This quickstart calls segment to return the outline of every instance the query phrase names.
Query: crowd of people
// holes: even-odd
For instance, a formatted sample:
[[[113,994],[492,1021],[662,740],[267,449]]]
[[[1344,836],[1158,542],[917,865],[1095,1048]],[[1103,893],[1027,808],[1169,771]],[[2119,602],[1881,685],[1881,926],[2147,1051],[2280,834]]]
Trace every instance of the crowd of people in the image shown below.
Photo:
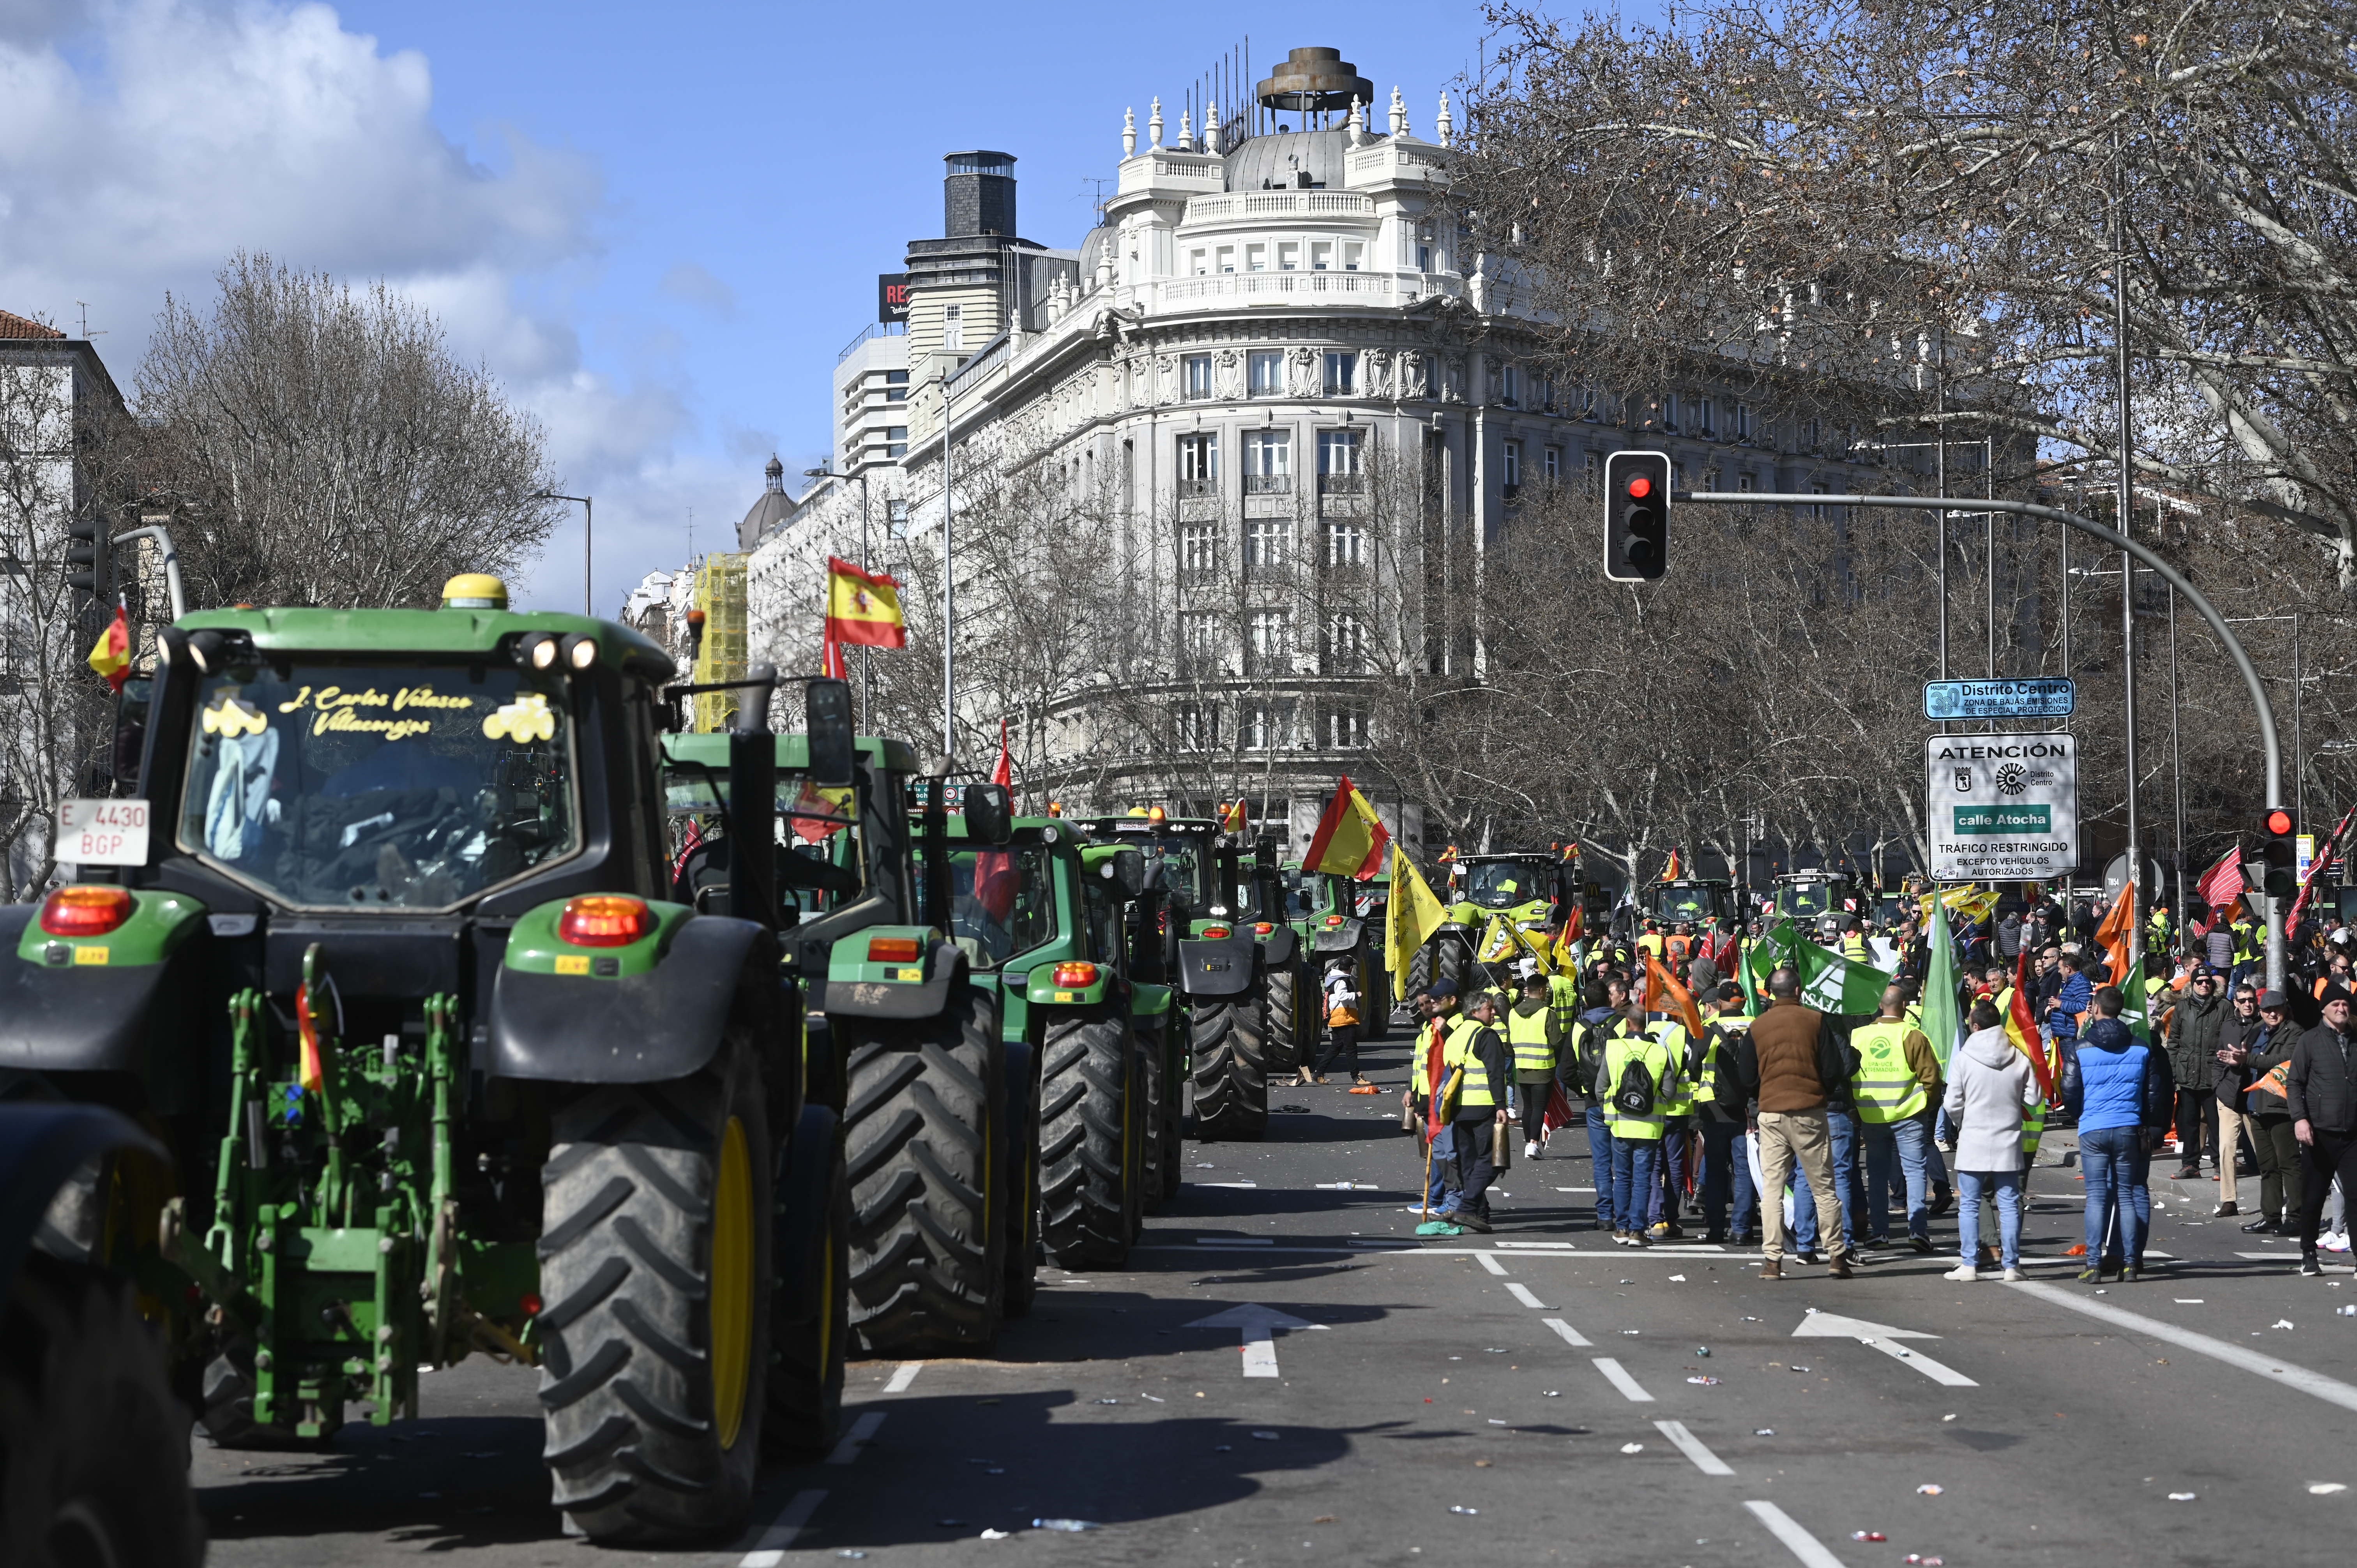
[[[1595,1174],[1595,1226],[1626,1247],[1684,1238],[1696,1217],[1706,1241],[1760,1249],[1763,1278],[1780,1279],[1788,1262],[1824,1266],[1836,1278],[1887,1251],[1932,1255],[1932,1219],[1955,1208],[1960,1254],[1950,1279],[2019,1278],[2022,1216],[2046,1128],[2073,1127],[2085,1204],[2079,1278],[2133,1283],[2147,1275],[2151,1162],[2174,1142],[2177,1179],[2217,1182],[2216,1213],[2254,1232],[2298,1238],[2301,1273],[2319,1273],[2319,1251],[2349,1251],[2344,1192],[2357,1175],[2357,1075],[2351,972],[2357,932],[2333,920],[2302,931],[2286,990],[2265,987],[2263,938],[2246,917],[2183,934],[2156,910],[2139,995],[2126,994],[2092,945],[2093,912],[2048,900],[1952,927],[1950,963],[1933,965],[1921,923],[1905,918],[1891,929],[1853,914],[1821,932],[1830,950],[1889,976],[1875,1015],[1845,1016],[1805,1004],[1798,972],[1779,967],[1748,996],[1739,955],[1765,922],[1697,931],[1650,922],[1629,941],[1599,937],[1565,973],[1527,957],[1506,974],[1486,965],[1466,987],[1443,978],[1409,1002],[1424,1023],[1403,1104],[1426,1158],[1424,1236],[1491,1230],[1490,1187],[1512,1157],[1545,1158],[1579,1125]],[[1957,983],[1957,1036],[1939,1049],[1925,1033],[1921,987],[1943,968]],[[1681,977],[1676,1006],[1644,978],[1650,963]],[[2243,1184],[2256,1176],[2256,1212],[2244,1219]],[[2007,1022],[2033,1019],[2034,1048]]]

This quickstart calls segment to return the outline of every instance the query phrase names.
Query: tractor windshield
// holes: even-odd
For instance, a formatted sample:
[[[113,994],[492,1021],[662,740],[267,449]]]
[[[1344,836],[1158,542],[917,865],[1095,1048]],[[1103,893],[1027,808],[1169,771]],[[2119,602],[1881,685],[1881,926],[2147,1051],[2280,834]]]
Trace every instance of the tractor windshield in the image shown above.
[[[1170,903],[1199,910],[1210,902],[1204,851],[1192,842],[1172,839],[1147,847],[1149,859],[1158,854],[1162,868],[1161,884]]]
[[[201,682],[177,839],[182,849],[295,907],[445,908],[575,851],[577,845],[570,725],[560,680],[493,663],[411,664],[299,663],[222,671]]]
[[[1834,888],[1829,882],[1809,882],[1785,885],[1778,890],[1776,898],[1778,913],[1796,918],[1813,918],[1834,909]]]
[[[1515,860],[1474,862],[1466,868],[1463,897],[1480,908],[1501,910],[1511,908],[1549,897],[1547,869],[1543,864]]]
[[[1660,918],[1670,921],[1697,923],[1715,918],[1718,915],[1717,889],[1706,886],[1664,886],[1657,889],[1654,913]]]
[[[1318,915],[1321,890],[1317,878],[1297,868],[1290,868],[1282,873],[1286,907],[1286,916],[1288,920],[1306,920]]]
[[[1006,960],[1048,943],[1056,931],[1054,887],[1045,846],[1029,848],[953,851],[951,855],[952,937],[981,967],[995,967]]]
[[[781,819],[780,835],[787,850],[803,859],[859,874],[863,863],[855,789],[820,789],[803,775],[781,769],[777,779],[776,804]],[[699,846],[726,836],[728,796],[728,769],[675,757],[666,759],[663,780],[674,873],[686,866]],[[805,915],[823,914],[861,896],[856,888],[832,891],[783,877],[778,892],[782,904]]]

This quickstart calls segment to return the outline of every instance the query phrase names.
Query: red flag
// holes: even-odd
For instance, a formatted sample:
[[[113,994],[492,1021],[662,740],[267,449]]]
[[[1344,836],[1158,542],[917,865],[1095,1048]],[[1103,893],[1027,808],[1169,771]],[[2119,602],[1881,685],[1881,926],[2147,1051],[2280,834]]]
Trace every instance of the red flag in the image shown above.
[[[847,662],[841,641],[830,630],[823,639],[822,659],[822,676],[848,681]]]
[[[1547,1102],[1543,1120],[1544,1128],[1549,1131],[1578,1122],[1584,1123],[1585,1114],[1584,1110],[1575,1110],[1567,1097],[1561,1083],[1557,1081],[1550,1084]]]
[[[119,694],[126,682],[131,666],[129,628],[124,607],[119,602],[115,616],[103,630],[87,658],[87,664]]]
[[[2214,908],[2224,909],[2240,898],[2244,889],[2241,851],[2238,843],[2201,876],[2199,883],[2199,892],[2203,900]]]
[[[1426,1135],[1427,1141],[1435,1138],[1445,1124],[1443,1108],[1445,1096],[1444,1058],[1446,1018],[1435,1018],[1430,1023],[1426,1055],[1426,1077],[1431,1090],[1428,1101]]]
[[[1007,721],[1002,716],[1001,732],[1001,753],[990,780],[995,784],[1011,789],[1012,778]]]
[[[1670,852],[1667,865],[1663,874],[1663,880],[1677,880],[1682,875],[1681,860],[1678,849],[1674,845]]]
[[[2310,867],[2285,919],[2285,929],[2287,933],[2295,931],[2316,883],[2335,860],[2337,849],[2351,825],[2352,818],[2357,818],[2357,808],[2353,808],[2341,821],[2330,836],[2315,852]]]

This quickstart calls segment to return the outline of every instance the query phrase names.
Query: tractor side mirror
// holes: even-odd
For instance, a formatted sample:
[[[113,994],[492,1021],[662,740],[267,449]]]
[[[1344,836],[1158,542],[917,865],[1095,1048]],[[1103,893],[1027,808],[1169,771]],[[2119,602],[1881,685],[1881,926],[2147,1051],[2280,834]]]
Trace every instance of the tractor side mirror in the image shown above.
[[[1135,849],[1121,849],[1102,864],[1100,874],[1114,884],[1125,900],[1135,900],[1146,891],[1146,868],[1142,852]]]
[[[112,753],[112,772],[118,791],[128,792],[138,789],[153,685],[151,677],[135,677],[126,680],[117,698]]]
[[[1008,790],[1004,785],[974,782],[966,786],[963,792],[963,808],[969,840],[995,846],[1006,844],[1011,835],[1013,811]]]
[[[817,788],[850,788],[856,781],[856,757],[850,689],[846,680],[813,679],[806,686],[807,746],[810,781]]]

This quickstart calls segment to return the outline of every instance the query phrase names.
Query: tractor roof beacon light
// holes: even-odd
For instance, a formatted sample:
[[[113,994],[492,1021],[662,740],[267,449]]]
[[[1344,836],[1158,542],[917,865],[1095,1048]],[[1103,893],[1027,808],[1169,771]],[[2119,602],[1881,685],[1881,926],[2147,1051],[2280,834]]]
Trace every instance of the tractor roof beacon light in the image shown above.
[[[2269,898],[2287,898],[2298,893],[2298,826],[2294,812],[2286,807],[2268,808],[2261,820],[2264,865],[2263,890]]]
[[[506,610],[509,607],[508,589],[500,579],[490,575],[470,573],[455,575],[445,583],[440,607],[447,609],[478,609]]]
[[[1656,581],[1665,575],[1669,530],[1671,466],[1667,455],[1659,452],[1624,451],[1608,455],[1605,467],[1605,575],[1614,582]]]

